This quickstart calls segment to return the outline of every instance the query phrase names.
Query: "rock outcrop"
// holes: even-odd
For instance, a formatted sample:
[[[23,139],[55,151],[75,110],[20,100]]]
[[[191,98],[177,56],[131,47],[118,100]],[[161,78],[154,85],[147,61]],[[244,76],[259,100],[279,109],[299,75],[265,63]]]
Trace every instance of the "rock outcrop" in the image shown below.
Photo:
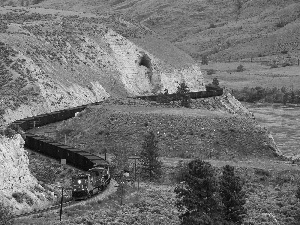
[[[126,96],[150,94],[159,92],[167,88],[170,93],[174,92],[179,82],[185,81],[192,91],[204,90],[204,82],[199,66],[188,56],[165,40],[161,40],[149,31],[130,22],[123,21],[116,17],[101,17],[89,14],[85,15],[79,13],[41,9],[25,8],[0,8],[1,25],[0,40],[0,73],[1,77],[0,100],[0,115],[6,124],[17,119],[79,105],[100,101],[111,96]]]
[[[45,190],[38,182],[34,176],[33,177],[28,168],[29,162],[27,154],[23,147],[24,141],[20,135],[16,135],[12,138],[8,138],[1,136],[0,137],[0,201],[11,208],[12,208],[15,213],[19,213],[31,210],[35,208],[39,208],[47,206],[55,198],[51,192]]]

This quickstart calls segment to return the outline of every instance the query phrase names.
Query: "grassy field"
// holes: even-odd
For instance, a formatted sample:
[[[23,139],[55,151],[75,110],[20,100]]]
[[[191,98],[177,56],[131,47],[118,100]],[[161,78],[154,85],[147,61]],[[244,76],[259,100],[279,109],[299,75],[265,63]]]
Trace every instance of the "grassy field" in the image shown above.
[[[217,77],[220,82],[220,85],[227,88],[237,90],[241,89],[245,87],[253,87],[260,86],[266,88],[271,88],[276,87],[278,88],[285,87],[288,89],[294,88],[295,89],[299,89],[300,79],[300,66],[289,66],[285,67],[271,68],[270,65],[266,65],[266,63],[254,62],[232,62],[224,63],[216,62],[214,63],[212,62],[207,65],[202,65],[201,67],[205,79],[205,83],[210,83],[214,77]],[[243,72],[237,72],[237,67],[242,64],[245,69]],[[206,73],[210,70],[214,70],[214,74],[210,75]]]

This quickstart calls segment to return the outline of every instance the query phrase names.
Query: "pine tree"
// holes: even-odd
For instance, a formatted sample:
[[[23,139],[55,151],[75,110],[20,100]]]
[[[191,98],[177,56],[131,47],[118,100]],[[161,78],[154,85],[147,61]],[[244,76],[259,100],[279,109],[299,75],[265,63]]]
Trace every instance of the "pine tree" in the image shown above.
[[[142,150],[140,154],[141,168],[141,175],[142,177],[150,180],[151,181],[158,180],[162,175],[162,171],[161,166],[162,168],[162,163],[158,160],[159,154],[159,149],[157,145],[158,143],[157,138],[156,140],[155,135],[152,130],[150,133],[146,135],[144,141],[142,145]]]
[[[185,82],[181,82],[177,88],[177,89],[176,93],[178,97],[179,96],[181,100],[181,106],[183,106],[189,108],[190,106],[191,99],[189,93],[190,91],[188,86],[187,86]]]
[[[188,174],[185,175],[184,180],[184,185],[180,185],[175,188],[176,197],[177,199],[176,204],[177,208],[183,213],[179,217],[182,221],[181,225],[186,225],[190,224],[197,225],[211,225],[224,224],[220,222],[222,220],[220,212],[220,208],[218,198],[218,184],[215,175],[214,171],[211,165],[207,162],[198,159],[191,161],[188,165]]]
[[[243,187],[242,183],[239,177],[235,175],[234,171],[234,167],[227,165],[223,168],[223,175],[221,176],[220,183],[220,194],[222,201],[225,220],[229,222],[233,222],[235,224],[242,224],[243,220],[243,219],[246,215],[247,211],[244,207],[245,202],[246,202],[245,198],[245,194],[242,189]]]

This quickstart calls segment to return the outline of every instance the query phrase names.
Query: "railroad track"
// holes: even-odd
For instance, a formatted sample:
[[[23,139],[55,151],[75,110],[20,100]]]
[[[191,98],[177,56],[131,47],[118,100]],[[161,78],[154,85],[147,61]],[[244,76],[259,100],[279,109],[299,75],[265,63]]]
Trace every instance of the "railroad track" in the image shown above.
[[[75,201],[71,200],[63,203],[63,209],[79,205],[85,204],[91,202],[95,200],[101,200],[108,196],[116,191],[116,182],[117,181],[113,180],[111,182],[104,191],[100,192],[85,200],[77,201]],[[56,204],[43,209],[37,210],[30,212],[20,214],[16,215],[13,216],[13,219],[17,219],[22,217],[26,217],[42,213],[60,209],[61,205],[60,204]]]

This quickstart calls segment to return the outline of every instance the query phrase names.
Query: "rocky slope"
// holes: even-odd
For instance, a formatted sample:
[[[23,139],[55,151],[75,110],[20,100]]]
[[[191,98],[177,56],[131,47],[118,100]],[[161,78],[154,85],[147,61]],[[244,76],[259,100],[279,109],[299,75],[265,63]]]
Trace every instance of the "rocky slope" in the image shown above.
[[[0,9],[1,25],[0,38],[1,58],[0,71],[1,75],[0,102],[0,113],[5,123],[29,116],[60,109],[102,100],[111,96],[123,96],[155,93],[168,88],[171,93],[175,90],[177,83],[185,80],[193,91],[203,90],[204,86],[202,75],[200,69],[191,58],[164,40],[160,39],[150,31],[114,16],[101,17],[90,14],[83,15],[79,13],[50,10],[6,7]]]
[[[50,204],[50,203],[54,198],[53,194],[40,185],[37,180],[30,172],[28,168],[29,162],[27,154],[23,147],[24,141],[20,135],[17,135],[12,139],[0,136],[0,185],[1,183],[0,192],[0,201],[12,209],[15,213],[19,213],[38,208],[44,207]]]

